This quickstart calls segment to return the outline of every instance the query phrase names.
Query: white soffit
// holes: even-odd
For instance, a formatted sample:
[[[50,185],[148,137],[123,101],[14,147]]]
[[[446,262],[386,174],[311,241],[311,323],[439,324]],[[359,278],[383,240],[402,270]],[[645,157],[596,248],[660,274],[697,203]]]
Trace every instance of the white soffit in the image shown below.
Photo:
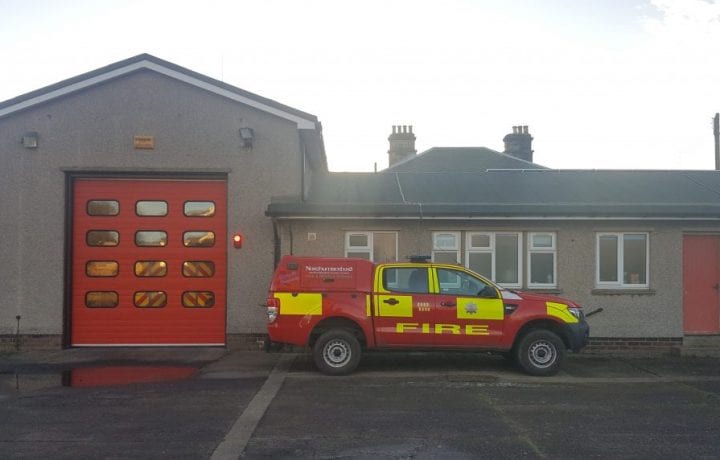
[[[315,122],[262,103],[255,100],[178,71],[163,66],[148,60],[142,60],[123,67],[106,72],[17,103],[0,110],[0,117],[77,91],[109,80],[142,69],[148,69],[232,100],[296,123],[298,128],[314,130],[316,127]]]

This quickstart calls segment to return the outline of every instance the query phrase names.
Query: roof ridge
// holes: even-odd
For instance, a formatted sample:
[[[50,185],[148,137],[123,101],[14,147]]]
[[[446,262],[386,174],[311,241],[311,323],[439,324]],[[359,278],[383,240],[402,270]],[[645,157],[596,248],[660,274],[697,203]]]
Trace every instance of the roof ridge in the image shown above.
[[[6,116],[16,112],[77,91],[144,69],[156,72],[177,79],[183,75],[188,83],[206,90],[229,97],[228,93],[233,94],[240,99],[252,101],[257,105],[267,107],[266,112],[278,112],[287,114],[285,118],[292,118],[303,120],[297,124],[315,125],[310,129],[316,129],[319,122],[316,116],[240,88],[146,53],[143,53],[60,81],[1,102],[0,103],[0,117]],[[218,89],[213,92],[212,87]]]

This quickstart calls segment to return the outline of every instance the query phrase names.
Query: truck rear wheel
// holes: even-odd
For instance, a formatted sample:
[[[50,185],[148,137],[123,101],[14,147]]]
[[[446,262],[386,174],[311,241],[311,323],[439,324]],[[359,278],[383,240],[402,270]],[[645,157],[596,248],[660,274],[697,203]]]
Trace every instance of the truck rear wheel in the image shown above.
[[[315,343],[313,349],[313,355],[315,363],[319,370],[324,373],[330,375],[343,375],[351,373],[357,366],[359,362],[361,353],[358,339],[349,331],[342,329],[332,329],[322,334]]]
[[[565,356],[565,346],[562,340],[553,332],[546,330],[534,330],[522,337],[515,350],[516,361],[526,373],[539,376],[548,376],[556,374],[559,370]]]

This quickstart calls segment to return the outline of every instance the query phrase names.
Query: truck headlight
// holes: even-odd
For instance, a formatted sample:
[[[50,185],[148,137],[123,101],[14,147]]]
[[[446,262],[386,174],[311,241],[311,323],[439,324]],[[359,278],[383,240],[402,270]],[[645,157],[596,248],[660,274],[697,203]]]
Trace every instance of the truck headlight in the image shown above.
[[[576,307],[568,307],[567,309],[569,313],[570,313],[579,320],[583,319],[582,318],[582,311],[580,308]]]

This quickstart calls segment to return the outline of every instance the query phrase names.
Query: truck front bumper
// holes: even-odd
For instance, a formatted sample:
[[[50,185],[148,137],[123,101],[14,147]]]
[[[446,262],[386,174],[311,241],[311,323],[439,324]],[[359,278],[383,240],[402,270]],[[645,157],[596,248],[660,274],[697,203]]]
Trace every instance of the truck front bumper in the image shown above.
[[[578,351],[585,347],[589,342],[589,325],[584,319],[577,323],[567,325],[568,329],[569,348],[574,351]]]

